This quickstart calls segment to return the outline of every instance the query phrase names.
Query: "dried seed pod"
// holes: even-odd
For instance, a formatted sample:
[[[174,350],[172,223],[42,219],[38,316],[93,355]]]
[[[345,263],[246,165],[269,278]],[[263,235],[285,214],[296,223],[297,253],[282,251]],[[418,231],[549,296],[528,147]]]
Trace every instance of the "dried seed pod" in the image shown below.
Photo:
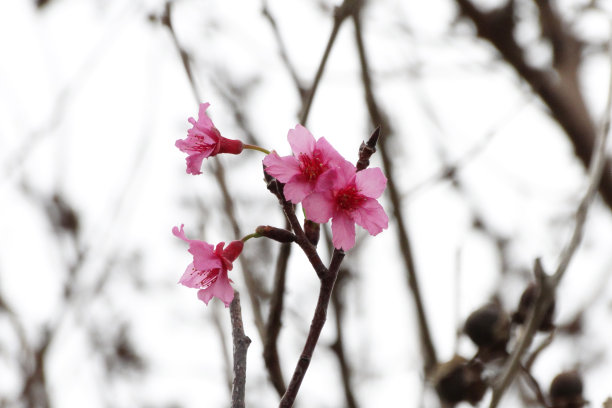
[[[569,371],[558,374],[551,383],[550,388],[550,395],[553,408],[579,408],[584,406],[587,402],[582,398],[583,386],[581,377],[577,371]]]
[[[486,391],[487,385],[481,376],[484,368],[482,364],[476,361],[468,361],[460,356],[456,356],[448,362],[438,366],[433,376],[433,380],[436,392],[442,400],[450,404],[454,405],[460,402],[465,401],[473,405],[477,404],[482,398]]]
[[[519,303],[518,310],[512,315],[512,321],[516,323],[521,324],[525,322],[532,306],[533,306],[536,300],[539,289],[535,283],[530,283],[521,296]],[[544,317],[538,329],[541,331],[551,331],[554,327],[553,318],[555,307],[555,303],[554,299],[548,308]]]
[[[510,322],[508,316],[497,303],[490,303],[473,312],[467,319],[464,327],[464,331],[473,342],[481,349],[487,349],[493,351],[505,351],[510,335]]]

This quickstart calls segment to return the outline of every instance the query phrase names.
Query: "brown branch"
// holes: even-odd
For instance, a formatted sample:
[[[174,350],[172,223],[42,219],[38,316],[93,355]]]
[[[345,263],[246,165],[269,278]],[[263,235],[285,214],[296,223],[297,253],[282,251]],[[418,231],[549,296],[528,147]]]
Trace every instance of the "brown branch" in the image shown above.
[[[274,286],[270,302],[270,306],[266,328],[266,334],[263,354],[265,363],[270,374],[271,381],[280,397],[286,392],[286,386],[283,377],[278,354],[277,343],[282,324],[281,320],[284,303],[284,294],[286,279],[287,266],[291,250],[291,243],[283,243],[280,247],[276,262]],[[289,220],[286,227],[290,228]]]
[[[347,278],[349,274],[348,270],[343,269],[339,272],[339,276],[336,284],[336,288],[332,294],[332,300],[336,330],[336,339],[331,347],[337,358],[340,368],[341,376],[346,403],[347,408],[356,408],[358,407],[351,383],[351,370],[345,354],[344,337],[344,333],[342,325],[344,314],[344,306],[341,297],[344,286],[343,280]]]
[[[242,318],[240,302],[240,296],[238,291],[234,291],[234,298],[230,305],[230,315],[232,327],[233,351],[234,365],[233,363],[234,377],[232,395],[232,408],[245,408],[245,396],[247,353],[248,348],[252,339],[245,335]]]
[[[321,332],[326,321],[327,315],[327,310],[337,276],[339,267],[344,257],[344,252],[341,250],[334,250],[329,268],[325,268],[321,281],[319,296],[315,311],[305,345],[297,364],[293,375],[289,384],[286,392],[279,404],[279,408],[288,408],[292,407],[311,360]]]
[[[388,178],[387,190],[392,204],[393,214],[397,224],[397,232],[401,255],[405,266],[409,286],[412,293],[417,313],[420,341],[424,357],[424,370],[426,374],[431,373],[437,363],[437,354],[431,336],[418,282],[408,230],[404,222],[401,200],[393,175],[391,159],[386,144],[387,137],[392,133],[387,119],[382,115],[374,96],[368,61],[363,40],[359,9],[356,9],[352,16],[355,27],[355,36],[360,62],[366,102],[371,121],[374,125],[382,127],[379,145],[384,170]]]

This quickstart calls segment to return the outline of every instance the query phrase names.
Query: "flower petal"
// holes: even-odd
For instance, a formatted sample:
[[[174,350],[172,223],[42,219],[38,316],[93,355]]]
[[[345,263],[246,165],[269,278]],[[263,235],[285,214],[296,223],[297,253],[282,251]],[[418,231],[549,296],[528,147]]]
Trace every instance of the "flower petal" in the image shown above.
[[[306,214],[306,218],[317,223],[326,223],[332,216],[335,208],[332,192],[318,193],[315,192],[307,196],[302,203],[302,205]]]
[[[199,106],[198,121],[196,123],[204,128],[209,129],[214,128],[214,126],[212,120],[210,119],[206,113],[207,108],[210,106],[210,103],[201,103]]]
[[[298,124],[295,128],[288,131],[288,141],[290,145],[295,156],[299,156],[301,154],[311,155],[315,147],[315,140],[313,135],[302,125]]]
[[[355,181],[358,191],[365,196],[373,198],[379,198],[382,194],[386,186],[387,180],[380,168],[368,168],[357,173]]]
[[[301,202],[313,191],[314,183],[307,181],[302,175],[298,175],[285,184],[283,191],[285,198],[295,204],[297,204]]]
[[[223,271],[219,273],[218,277],[214,283],[210,287],[203,289],[199,290],[197,296],[201,300],[208,305],[208,303],[213,296],[218,298],[223,301],[226,307],[228,307],[233,299],[234,293],[228,278],[227,273]]]
[[[201,271],[196,270],[193,263],[189,264],[184,273],[181,277],[178,283],[190,288],[197,288],[201,287],[202,275]]]
[[[355,244],[355,237],[356,237],[354,221],[349,218],[350,217],[343,212],[337,212],[332,219],[332,228],[333,244],[335,248],[345,250],[345,251],[351,249]]]
[[[194,154],[196,155],[191,155],[186,158],[186,164],[187,166],[186,173],[195,175],[202,174],[201,170],[203,159],[208,156],[205,154]]]
[[[281,157],[274,151],[263,159],[263,164],[266,166],[265,170],[270,176],[277,178],[281,183],[286,183],[295,176],[301,173],[299,162],[294,156],[287,156]]]
[[[316,142],[315,148],[320,152],[323,160],[326,165],[333,167],[346,160],[331,146],[331,145],[324,137],[320,137]]]
[[[388,218],[382,206],[374,198],[368,198],[361,206],[353,211],[352,216],[357,224],[364,228],[372,235],[376,235],[384,229],[388,228]]]

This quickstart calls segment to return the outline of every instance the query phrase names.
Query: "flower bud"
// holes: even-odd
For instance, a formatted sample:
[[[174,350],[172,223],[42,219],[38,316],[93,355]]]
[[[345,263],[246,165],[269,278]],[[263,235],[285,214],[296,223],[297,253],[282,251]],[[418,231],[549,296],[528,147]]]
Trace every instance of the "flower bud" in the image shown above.
[[[510,336],[510,322],[507,315],[497,303],[490,303],[473,312],[467,319],[465,323],[464,330],[468,336],[480,349],[499,350],[505,351],[505,348]]]
[[[512,321],[516,323],[521,324],[525,322],[530,311],[536,300],[539,288],[535,283],[530,283],[521,296],[519,303],[518,310],[512,315]],[[554,328],[553,317],[555,307],[555,303],[554,299],[548,308],[544,317],[538,329],[541,331],[549,331]]]
[[[553,408],[579,408],[585,405],[587,401],[584,400],[582,396],[583,386],[582,380],[577,371],[569,371],[558,374],[551,383],[550,390],[550,395]]]
[[[296,236],[292,232],[285,229],[278,228],[270,226],[259,226],[255,229],[256,233],[262,236],[279,242],[286,243],[294,242],[296,240]]]
[[[455,356],[452,360],[437,367],[433,379],[436,392],[442,400],[450,404],[454,405],[460,402],[465,401],[473,405],[477,404],[482,398],[486,390],[487,386],[481,375],[484,368],[481,363],[474,361],[468,361],[459,356]]]
[[[312,245],[316,247],[318,243],[320,234],[320,224],[319,224],[305,218],[304,223],[304,231],[307,238]]]

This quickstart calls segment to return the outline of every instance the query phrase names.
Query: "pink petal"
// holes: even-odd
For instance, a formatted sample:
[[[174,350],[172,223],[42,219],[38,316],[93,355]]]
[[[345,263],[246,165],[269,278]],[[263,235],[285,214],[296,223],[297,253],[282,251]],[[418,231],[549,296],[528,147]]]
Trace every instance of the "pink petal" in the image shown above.
[[[373,198],[379,198],[382,194],[386,186],[387,180],[380,168],[368,168],[357,173],[355,181],[358,191],[365,196]]]
[[[200,271],[196,270],[193,263],[189,264],[184,273],[181,277],[178,283],[190,288],[197,288],[201,287],[202,275]]]
[[[226,272],[221,272],[216,280],[210,287],[203,289],[199,290],[197,295],[200,300],[207,304],[213,296],[218,298],[223,301],[226,307],[228,307],[233,299],[234,295],[233,289],[230,283]]]
[[[378,234],[384,229],[388,228],[388,218],[382,206],[374,198],[368,198],[362,205],[362,206],[353,211],[352,216],[357,224],[364,228],[373,236]]]
[[[302,202],[313,190],[314,183],[309,182],[300,174],[285,184],[283,192],[287,200],[295,204]]]
[[[196,269],[203,271],[210,270],[222,267],[222,263],[219,257],[213,250],[213,246],[205,242],[201,241],[193,240],[190,244],[189,251],[194,257],[194,265]]]
[[[206,113],[207,108],[211,105],[208,103],[201,103],[199,106],[198,120],[197,123],[203,127],[209,129],[214,127],[212,120],[210,119]]]
[[[263,159],[263,163],[266,167],[266,172],[273,177],[277,178],[281,183],[286,183],[296,175],[301,174],[299,162],[294,156],[288,156],[280,157],[276,152],[272,152]]]
[[[337,212],[332,219],[332,239],[334,247],[338,249],[347,250],[351,249],[355,244],[355,237],[356,237],[354,221],[349,218],[344,212]]]
[[[316,141],[315,149],[319,150],[323,159],[324,163],[332,167],[337,165],[345,160],[331,145],[323,136]]]
[[[186,173],[196,175],[201,174],[201,168],[204,157],[208,157],[204,154],[195,154],[187,157],[186,160],[187,170],[186,168]]]
[[[317,179],[314,189],[315,192],[327,192],[335,190],[338,190],[344,186],[340,184],[342,180],[338,176],[339,171],[337,167],[328,170],[321,174]]]
[[[332,217],[335,205],[331,191],[325,193],[313,193],[306,197],[302,203],[302,205],[306,214],[306,218],[318,223],[325,223]]]
[[[301,154],[311,155],[315,147],[315,140],[313,135],[303,126],[298,124],[295,128],[288,131],[288,141],[290,145],[295,156],[299,156]]]
[[[186,242],[190,242],[190,240],[186,238],[184,231],[184,224],[181,224],[180,229],[180,231],[178,227],[173,227],[172,232],[175,236],[185,241]]]

